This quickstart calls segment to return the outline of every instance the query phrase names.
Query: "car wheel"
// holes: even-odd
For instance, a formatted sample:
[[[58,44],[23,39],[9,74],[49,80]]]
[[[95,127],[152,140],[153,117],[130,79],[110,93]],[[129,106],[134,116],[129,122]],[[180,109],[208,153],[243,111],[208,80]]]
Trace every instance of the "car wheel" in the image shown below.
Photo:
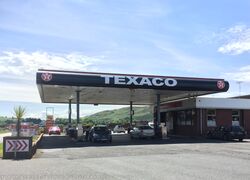
[[[244,141],[242,140],[244,139],[239,139],[240,142]]]

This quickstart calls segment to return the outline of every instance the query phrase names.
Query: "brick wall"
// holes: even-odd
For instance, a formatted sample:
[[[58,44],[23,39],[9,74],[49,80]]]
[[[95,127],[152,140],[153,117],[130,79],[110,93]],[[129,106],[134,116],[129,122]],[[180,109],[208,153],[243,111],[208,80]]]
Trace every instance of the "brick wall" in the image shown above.
[[[249,138],[250,136],[250,110],[244,110],[243,113],[243,118],[244,128],[247,132]]]
[[[223,125],[224,126],[231,126],[232,124],[232,110],[230,109],[217,109],[216,112],[216,122],[217,126]]]
[[[214,127],[207,127],[207,111],[206,109],[202,109],[202,115],[199,113],[201,112],[200,109],[196,109],[196,117],[194,121],[192,126],[185,126],[177,125],[176,123],[175,127],[174,134],[192,136],[197,136],[201,135],[200,130],[201,132],[201,127],[200,120],[202,116],[202,135],[206,135],[207,131],[213,128]],[[216,125],[219,126],[221,125],[226,126],[231,126],[232,124],[232,110],[230,109],[216,109]],[[242,125],[247,132],[249,137],[250,137],[250,110],[243,110],[240,124]],[[176,116],[174,119],[175,123],[177,122]]]

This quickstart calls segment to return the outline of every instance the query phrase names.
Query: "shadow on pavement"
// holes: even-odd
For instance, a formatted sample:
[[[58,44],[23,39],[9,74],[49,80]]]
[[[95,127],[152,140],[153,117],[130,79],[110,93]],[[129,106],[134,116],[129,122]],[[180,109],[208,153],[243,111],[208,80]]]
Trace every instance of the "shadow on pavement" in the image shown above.
[[[85,147],[89,147],[110,146],[118,146],[137,145],[151,145],[172,144],[186,144],[207,143],[228,143],[233,142],[237,143],[239,141],[225,141],[212,139],[208,139],[203,137],[182,137],[170,136],[169,138],[165,139],[133,139],[131,140],[128,134],[122,134],[120,135],[113,135],[113,139],[112,143],[102,142],[93,143],[93,142],[82,141],[78,141],[67,136],[44,136],[38,148],[39,149],[43,149],[64,148]],[[239,142],[242,143],[248,143],[248,141],[242,141],[244,142]]]

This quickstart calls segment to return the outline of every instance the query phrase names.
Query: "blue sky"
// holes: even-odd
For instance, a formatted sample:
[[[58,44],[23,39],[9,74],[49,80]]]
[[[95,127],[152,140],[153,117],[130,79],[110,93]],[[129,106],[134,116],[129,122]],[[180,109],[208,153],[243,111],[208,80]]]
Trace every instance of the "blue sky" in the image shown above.
[[[55,106],[55,113],[67,117],[67,106],[41,104],[35,81],[35,74],[38,68],[125,73],[148,74],[178,76],[224,78],[230,82],[229,92],[216,95],[222,97],[228,97],[246,94],[250,94],[250,1],[246,0],[237,1],[233,0],[208,1],[192,0],[187,1],[179,0],[62,0],[55,1],[43,0],[11,0],[0,0],[0,99],[0,115],[10,116],[14,105],[25,104],[28,111],[27,116],[41,117],[47,106]],[[97,107],[82,105],[82,116],[105,109],[112,109],[114,106],[105,106]],[[239,92],[239,80],[241,89]]]

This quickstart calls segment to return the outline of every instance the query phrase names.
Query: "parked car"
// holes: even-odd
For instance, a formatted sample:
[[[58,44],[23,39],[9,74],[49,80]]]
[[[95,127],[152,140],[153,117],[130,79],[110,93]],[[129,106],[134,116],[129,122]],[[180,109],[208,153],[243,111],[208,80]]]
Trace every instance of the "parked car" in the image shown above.
[[[240,126],[232,126],[228,127],[220,126],[212,130],[208,131],[207,135],[209,138],[213,138],[227,140],[238,139],[240,141],[244,141],[242,140],[246,137],[246,133],[244,129]]]
[[[60,135],[61,133],[61,129],[57,126],[53,126],[49,128],[48,133],[49,135],[53,134],[57,134]]]
[[[147,125],[143,125],[145,126],[138,126],[134,127],[131,131],[130,129],[130,135],[131,139],[136,138],[153,138],[155,136],[154,129],[151,127]]]
[[[154,128],[154,122],[148,122],[148,125],[152,128]]]
[[[125,133],[125,128],[124,127],[120,125],[116,125],[113,130],[114,133]]]
[[[66,133],[69,137],[73,138],[77,138],[77,131],[75,127],[69,127],[66,129]]]
[[[88,139],[90,142],[94,142],[101,141],[112,142],[112,137],[111,132],[106,125],[96,125],[91,128],[89,132]]]

